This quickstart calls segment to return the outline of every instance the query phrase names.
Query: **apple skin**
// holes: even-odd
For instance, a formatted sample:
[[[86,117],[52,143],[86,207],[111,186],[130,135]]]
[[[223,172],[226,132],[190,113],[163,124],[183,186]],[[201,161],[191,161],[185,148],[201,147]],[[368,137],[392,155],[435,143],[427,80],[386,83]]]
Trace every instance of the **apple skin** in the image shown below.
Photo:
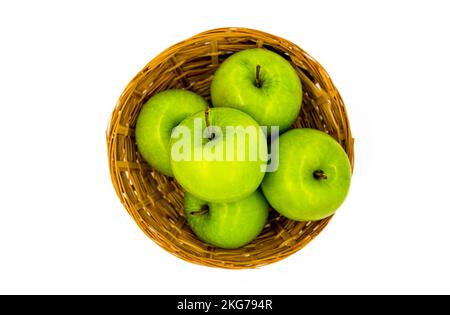
[[[272,207],[287,218],[299,221],[315,221],[323,219],[335,213],[347,196],[351,180],[351,165],[345,152],[338,142],[326,133],[313,129],[292,129],[284,134],[277,139],[279,147],[278,155],[271,158],[279,158],[279,167],[275,172],[267,174],[261,186],[265,196]],[[322,171],[327,178],[314,177],[315,171]]]
[[[173,89],[161,92],[151,97],[143,107],[140,112],[137,121],[135,130],[136,142],[140,153],[147,162],[158,171],[167,176],[174,176],[170,164],[170,156],[169,145],[172,130],[185,118],[195,113],[208,108],[208,103],[200,96],[190,91],[178,89]]]
[[[302,101],[302,87],[301,82],[295,70],[289,62],[276,53],[260,48],[254,48],[241,51],[234,54],[224,61],[215,73],[211,85],[211,95],[213,107],[231,107],[244,111],[254,118],[262,126],[279,126],[281,132],[287,130],[295,121],[299,113]],[[256,78],[256,67],[260,65],[260,88],[255,84]]]
[[[231,249],[238,248],[247,244],[255,239],[262,231],[267,221],[269,205],[259,190],[241,200],[229,203],[210,203],[199,199],[186,192],[184,201],[186,218],[193,232],[203,241],[214,246],[226,249]],[[199,214],[204,206],[207,206],[209,211],[203,214]]]
[[[211,126],[216,126],[222,130],[222,137],[218,136],[209,142],[205,139],[201,142],[196,144],[194,140],[194,120],[202,119],[202,130],[206,129],[205,111],[194,114],[180,123],[179,127],[185,127],[190,130],[190,142],[192,151],[189,159],[177,161],[171,155],[171,164],[174,175],[180,185],[187,191],[202,200],[213,202],[230,202],[239,200],[248,196],[258,188],[264,177],[267,164],[267,144],[264,133],[254,119],[245,113],[231,108],[213,108],[208,110],[208,118]],[[238,145],[237,136],[227,138],[226,131],[227,126],[255,127],[257,131],[257,147],[261,152],[254,161],[249,159],[250,141],[245,142],[245,160],[238,161]],[[204,159],[209,156],[207,147],[207,143],[221,145],[225,148],[229,145],[234,147],[235,155],[228,160],[224,151],[218,150],[219,155],[223,157],[222,161],[215,159]],[[171,151],[174,144],[178,139],[173,136],[170,143]],[[201,154],[202,159],[194,159],[196,152]]]

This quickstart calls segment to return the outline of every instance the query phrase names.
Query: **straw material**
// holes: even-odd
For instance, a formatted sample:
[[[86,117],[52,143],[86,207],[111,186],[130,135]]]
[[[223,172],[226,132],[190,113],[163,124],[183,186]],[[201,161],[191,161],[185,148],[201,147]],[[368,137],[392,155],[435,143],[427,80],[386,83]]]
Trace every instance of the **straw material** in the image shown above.
[[[253,268],[276,262],[300,250],[319,234],[329,222],[330,218],[317,222],[296,222],[283,217],[271,209],[268,225],[256,240],[242,248],[233,250],[225,250],[211,247],[199,240],[191,231],[184,218],[183,201],[184,192],[175,179],[166,177],[152,169],[139,154],[136,147],[133,128],[142,105],[155,93],[172,88],[184,88],[195,92],[210,100],[210,85],[213,75],[219,64],[232,54],[238,51],[250,48],[261,47],[277,52],[291,62],[295,68],[302,82],[304,92],[301,112],[294,127],[311,127],[327,132],[341,144],[347,153],[353,167],[353,140],[344,104],[337,90],[326,72],[321,65],[295,44],[276,36],[259,31],[242,28],[221,28],[204,32],[177,44],[167,49],[147,64],[128,85],[119,100],[111,118],[107,133],[109,164],[112,182],[122,203],[138,225],[150,238],[167,251],[187,261],[203,265],[233,269]]]

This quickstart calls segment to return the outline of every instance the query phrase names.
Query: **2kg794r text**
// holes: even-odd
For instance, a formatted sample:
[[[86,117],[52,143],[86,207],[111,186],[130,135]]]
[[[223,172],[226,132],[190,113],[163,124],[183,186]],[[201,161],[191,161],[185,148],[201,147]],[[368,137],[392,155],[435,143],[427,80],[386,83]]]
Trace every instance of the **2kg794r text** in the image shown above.
[[[178,310],[199,310],[208,313],[211,309],[220,310],[272,310],[272,300],[268,299],[257,300],[257,299],[221,299],[219,304],[211,301],[189,301],[185,298],[183,301],[179,301],[177,307]]]

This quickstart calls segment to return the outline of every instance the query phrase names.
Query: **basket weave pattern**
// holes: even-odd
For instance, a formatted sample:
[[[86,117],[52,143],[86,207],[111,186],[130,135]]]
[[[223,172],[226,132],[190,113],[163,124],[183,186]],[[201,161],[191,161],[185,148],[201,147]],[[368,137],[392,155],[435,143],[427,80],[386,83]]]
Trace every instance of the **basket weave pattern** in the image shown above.
[[[328,223],[330,218],[315,222],[298,222],[286,219],[273,210],[270,212],[269,221],[261,235],[253,242],[239,249],[227,250],[212,247],[202,242],[192,233],[185,220],[183,206],[184,192],[175,179],[166,177],[152,169],[143,159],[137,150],[134,135],[134,127],[141,107],[154,94],[170,88],[184,88],[197,93],[210,100],[210,85],[215,69],[230,55],[238,51],[250,48],[261,47],[277,52],[291,62],[302,82],[304,92],[302,108],[294,127],[310,127],[327,132],[341,144],[347,153],[353,167],[353,141],[344,104],[337,90],[326,72],[321,65],[295,44],[276,36],[259,31],[241,28],[222,28],[204,32],[177,44],[167,49],[147,64],[128,85],[119,100],[111,118],[107,133],[108,154],[110,171],[113,184],[122,203],[141,229],[156,243],[171,253],[187,261],[203,265],[233,269],[252,268],[278,261],[298,251],[320,233]]]

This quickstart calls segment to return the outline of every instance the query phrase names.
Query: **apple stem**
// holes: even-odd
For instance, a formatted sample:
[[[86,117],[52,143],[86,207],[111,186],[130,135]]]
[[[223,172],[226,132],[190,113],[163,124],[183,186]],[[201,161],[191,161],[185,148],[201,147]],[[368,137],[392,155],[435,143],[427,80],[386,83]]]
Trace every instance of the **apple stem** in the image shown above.
[[[324,180],[328,179],[328,176],[321,170],[317,170],[315,171],[314,171],[313,175],[315,179],[320,180]]]
[[[205,113],[205,121],[206,127],[209,133],[208,138],[210,141],[214,139],[215,137],[215,135],[212,131],[211,133],[210,125],[211,125],[209,117],[209,108],[207,108],[204,113]]]
[[[209,211],[209,207],[206,205],[204,205],[200,210],[196,211],[191,211],[190,214],[191,215],[197,216],[207,214]]]
[[[258,64],[256,67],[256,77],[255,84],[256,82],[256,87],[260,88],[262,85],[262,83],[260,77],[260,72],[261,66]]]
[[[207,108],[204,113],[205,113],[205,121],[206,127],[209,127],[210,126],[209,115],[209,108]]]

